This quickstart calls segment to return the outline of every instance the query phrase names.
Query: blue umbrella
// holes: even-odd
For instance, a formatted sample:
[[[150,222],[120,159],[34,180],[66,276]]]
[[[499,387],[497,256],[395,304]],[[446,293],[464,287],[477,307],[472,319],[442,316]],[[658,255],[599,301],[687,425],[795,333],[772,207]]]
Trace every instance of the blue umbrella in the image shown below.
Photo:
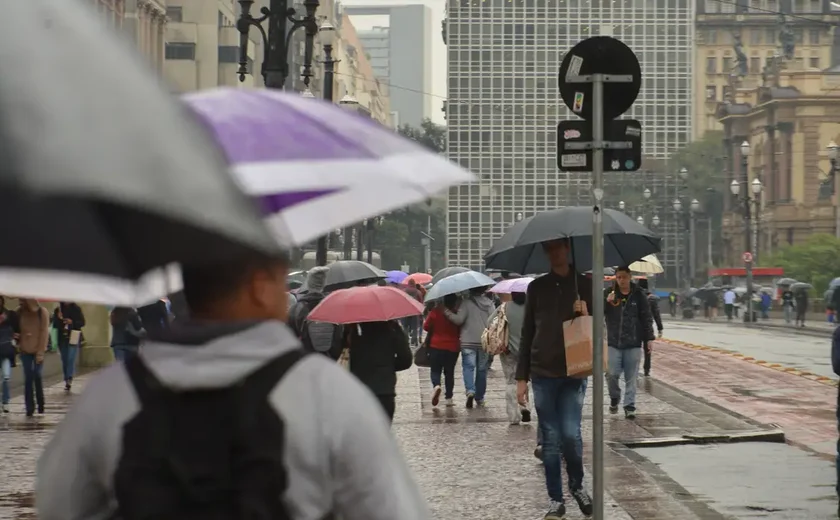
[[[477,288],[494,286],[496,282],[488,276],[475,271],[468,271],[444,278],[434,285],[429,290],[425,298],[425,302],[437,300],[451,294],[455,294],[471,290]]]
[[[404,279],[408,277],[408,274],[402,271],[398,270],[392,270],[390,271],[386,271],[387,276],[386,281],[397,284],[401,283]]]

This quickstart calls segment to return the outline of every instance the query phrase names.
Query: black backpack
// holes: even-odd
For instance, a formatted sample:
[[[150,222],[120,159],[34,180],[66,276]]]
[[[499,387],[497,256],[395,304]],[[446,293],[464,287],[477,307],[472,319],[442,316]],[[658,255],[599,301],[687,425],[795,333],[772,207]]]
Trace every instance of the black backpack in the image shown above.
[[[165,387],[145,365],[140,357],[132,357],[125,364],[142,409],[123,427],[122,454],[114,478],[120,518],[124,520],[228,520],[237,519],[260,520],[291,520],[291,515],[281,498],[289,485],[283,458],[284,423],[269,402],[268,397],[288,370],[307,354],[301,350],[295,350],[277,357],[239,382],[227,388],[178,392]]]

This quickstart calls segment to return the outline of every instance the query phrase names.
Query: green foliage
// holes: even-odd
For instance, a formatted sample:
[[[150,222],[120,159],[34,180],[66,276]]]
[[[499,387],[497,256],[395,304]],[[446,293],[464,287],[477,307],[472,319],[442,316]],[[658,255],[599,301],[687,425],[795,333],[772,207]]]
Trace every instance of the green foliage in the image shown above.
[[[812,234],[805,243],[785,247],[770,257],[762,260],[762,265],[780,267],[784,268],[785,276],[804,282],[812,284],[816,295],[821,297],[833,278],[840,276],[840,264],[837,260],[840,256],[840,239],[828,234]]]
[[[420,128],[413,127],[409,125],[405,124],[399,127],[398,132],[404,136],[414,140],[432,150],[438,153],[445,153],[447,146],[447,127],[436,124],[427,118],[421,124]]]

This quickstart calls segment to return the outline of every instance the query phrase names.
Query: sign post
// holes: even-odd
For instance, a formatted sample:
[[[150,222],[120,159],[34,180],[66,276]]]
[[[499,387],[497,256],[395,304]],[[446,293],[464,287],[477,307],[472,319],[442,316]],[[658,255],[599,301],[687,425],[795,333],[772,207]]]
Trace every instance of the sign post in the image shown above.
[[[593,463],[593,520],[605,520],[604,501],[604,368],[604,297],[602,284],[604,269],[603,219],[602,213],[605,151],[623,150],[633,154],[622,159],[612,158],[609,165],[611,171],[636,171],[641,165],[641,126],[636,120],[612,121],[631,107],[638,94],[641,83],[641,71],[638,60],[632,50],[620,41],[611,37],[597,36],[580,42],[566,55],[560,68],[559,89],[565,104],[585,121],[563,121],[558,126],[558,166],[561,171],[590,171],[591,165],[593,215],[592,246],[593,386],[593,437],[592,441]],[[591,140],[569,141],[591,133]],[[624,128],[624,136],[617,136],[614,128]],[[610,141],[605,141],[605,129],[610,127]]]
[[[747,295],[748,300],[747,304],[745,320],[748,323],[754,323],[753,306],[753,280],[752,271],[753,257],[751,252],[747,251],[743,253],[742,258],[745,264],[746,277]]]

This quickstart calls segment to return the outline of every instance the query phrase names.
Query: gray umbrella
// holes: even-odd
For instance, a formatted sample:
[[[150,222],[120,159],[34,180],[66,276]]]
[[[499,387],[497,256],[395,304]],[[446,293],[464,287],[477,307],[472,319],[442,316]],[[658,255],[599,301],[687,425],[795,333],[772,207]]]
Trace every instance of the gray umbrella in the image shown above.
[[[325,286],[325,290],[333,290],[352,286],[369,282],[374,282],[380,279],[384,279],[388,276],[384,271],[368,263],[362,261],[348,260],[344,260],[335,262],[329,265],[329,270],[326,277]]]
[[[0,267],[32,270],[56,270],[133,281],[152,269],[172,263],[216,264],[250,251],[276,255],[280,248],[263,223],[253,201],[237,188],[215,143],[180,102],[166,91],[139,56],[131,53],[123,40],[107,32],[92,9],[79,2],[51,1],[8,2],[0,21],[0,119],[0,202],[9,217],[0,222],[0,232],[10,246],[0,251]],[[20,51],[21,42],[28,42],[25,53]]]
[[[436,284],[443,279],[457,274],[470,271],[468,268],[462,267],[452,266],[454,267],[447,267],[440,270],[434,275],[430,283],[433,285]]]

